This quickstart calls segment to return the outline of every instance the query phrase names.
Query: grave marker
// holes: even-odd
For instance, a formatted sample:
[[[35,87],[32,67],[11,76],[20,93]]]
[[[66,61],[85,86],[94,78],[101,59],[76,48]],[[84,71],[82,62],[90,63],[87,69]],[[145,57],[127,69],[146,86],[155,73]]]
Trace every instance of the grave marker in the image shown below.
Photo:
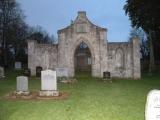
[[[22,66],[21,62],[15,62],[15,69],[19,70],[23,67]]]
[[[29,94],[28,87],[28,77],[24,76],[18,76],[17,79],[17,83],[16,92],[17,94],[21,94],[28,95]]]
[[[57,77],[68,77],[68,68],[56,68]]]
[[[147,100],[145,112],[145,120],[160,120],[160,90],[154,90],[150,91],[147,97]]]
[[[56,71],[48,70],[44,70],[46,71],[41,71],[41,90],[39,95],[42,96],[58,96],[59,94],[58,90],[57,89],[57,84]]]

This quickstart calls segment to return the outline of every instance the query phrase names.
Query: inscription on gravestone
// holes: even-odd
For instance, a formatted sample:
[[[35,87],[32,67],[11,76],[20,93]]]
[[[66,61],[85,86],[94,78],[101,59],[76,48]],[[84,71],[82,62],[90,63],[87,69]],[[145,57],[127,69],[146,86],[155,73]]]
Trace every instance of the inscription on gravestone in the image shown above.
[[[56,68],[57,77],[68,77],[68,68]]]
[[[150,91],[147,97],[147,100],[145,112],[145,120],[160,120],[160,90],[154,90]]]

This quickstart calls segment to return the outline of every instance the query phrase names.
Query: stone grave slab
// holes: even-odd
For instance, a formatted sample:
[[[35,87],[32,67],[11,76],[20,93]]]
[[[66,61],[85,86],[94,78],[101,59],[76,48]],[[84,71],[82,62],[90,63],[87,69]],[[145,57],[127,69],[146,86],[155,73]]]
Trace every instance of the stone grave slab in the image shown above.
[[[147,97],[147,101],[145,111],[145,120],[160,120],[160,90],[151,90],[148,95]]]
[[[45,71],[41,71],[41,90],[39,95],[42,96],[58,96],[59,94],[59,93],[57,89],[57,82],[56,71],[48,70],[43,70]]]
[[[16,92],[17,94],[21,94],[28,95],[29,94],[28,87],[28,77],[24,76],[18,76],[17,79],[17,83]]]
[[[22,69],[22,65],[21,62],[15,62],[15,69],[19,70]]]
[[[68,77],[68,68],[56,68],[57,77]]]

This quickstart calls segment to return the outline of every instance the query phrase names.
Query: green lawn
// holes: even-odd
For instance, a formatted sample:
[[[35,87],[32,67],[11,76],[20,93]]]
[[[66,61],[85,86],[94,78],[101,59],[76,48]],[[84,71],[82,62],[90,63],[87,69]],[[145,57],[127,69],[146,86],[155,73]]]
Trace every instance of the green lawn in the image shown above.
[[[5,100],[0,100],[0,120],[144,120],[144,116],[146,97],[148,92],[152,89],[160,89],[160,75],[153,76],[149,76],[145,75],[141,80],[134,80],[114,79],[112,83],[106,82],[102,82],[101,79],[92,78],[88,75],[80,74],[76,76],[78,83],[74,84],[69,84],[59,83],[58,86],[60,91],[66,91],[71,94],[67,100],[63,100],[55,101],[57,100],[50,101],[52,100],[34,101],[25,101],[21,100],[17,101]],[[8,77],[4,80],[0,80],[0,97],[11,91],[15,90],[16,86],[16,76],[20,73],[16,72],[8,72]],[[40,80],[34,77],[29,80],[29,86],[30,90],[40,90]]]

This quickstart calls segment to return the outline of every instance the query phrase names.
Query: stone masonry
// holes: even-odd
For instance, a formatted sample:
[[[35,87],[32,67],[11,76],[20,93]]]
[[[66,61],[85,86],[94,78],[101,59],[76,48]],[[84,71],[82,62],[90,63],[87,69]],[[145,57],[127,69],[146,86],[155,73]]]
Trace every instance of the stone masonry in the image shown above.
[[[95,25],[89,21],[86,15],[86,12],[82,11],[81,10],[78,14],[77,18],[67,27],[58,31],[58,44],[56,45],[44,44],[39,44],[37,43],[33,40],[28,40],[28,66],[31,70],[31,74],[35,76],[36,70],[36,66],[40,66],[44,69],[48,68],[51,69],[55,70],[57,67],[61,68],[68,68],[68,73],[71,78],[75,75],[74,58],[75,51],[78,45],[83,42],[87,44],[91,52],[92,65],[91,69],[93,78],[94,77],[102,77],[104,71],[108,71],[111,72],[111,76],[113,77],[130,78],[138,79],[141,77],[140,64],[140,46],[139,39],[135,38],[129,42],[108,42],[107,37],[107,29],[103,28],[100,27]]]

